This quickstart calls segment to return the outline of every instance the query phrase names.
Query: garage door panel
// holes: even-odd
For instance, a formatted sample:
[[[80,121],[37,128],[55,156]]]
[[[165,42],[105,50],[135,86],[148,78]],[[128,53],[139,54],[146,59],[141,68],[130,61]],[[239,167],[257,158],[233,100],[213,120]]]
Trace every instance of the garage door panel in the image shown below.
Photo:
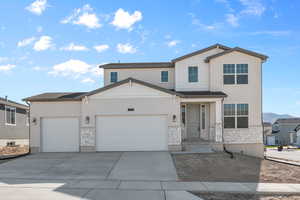
[[[42,151],[45,152],[78,152],[79,150],[79,120],[76,118],[43,118],[42,121]]]
[[[166,120],[166,116],[102,116],[97,118],[97,151],[132,151],[163,150],[167,150]]]

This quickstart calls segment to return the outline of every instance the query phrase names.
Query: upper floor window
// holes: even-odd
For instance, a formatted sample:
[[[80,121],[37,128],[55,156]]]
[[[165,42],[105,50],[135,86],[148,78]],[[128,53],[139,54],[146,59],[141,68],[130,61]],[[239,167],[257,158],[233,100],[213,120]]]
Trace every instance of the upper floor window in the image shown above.
[[[161,71],[161,82],[168,82],[168,71]]]
[[[223,67],[223,72],[224,76],[223,78],[224,84],[248,84],[248,64],[224,64]]]
[[[224,104],[224,128],[248,128],[248,104]]]
[[[191,67],[188,67],[188,81],[191,82],[198,82],[198,67],[193,66],[189,66]]]
[[[7,106],[5,108],[5,112],[6,124],[9,125],[16,125],[16,108]]]
[[[110,82],[113,83],[117,82],[118,80],[118,73],[116,72],[110,72]]]

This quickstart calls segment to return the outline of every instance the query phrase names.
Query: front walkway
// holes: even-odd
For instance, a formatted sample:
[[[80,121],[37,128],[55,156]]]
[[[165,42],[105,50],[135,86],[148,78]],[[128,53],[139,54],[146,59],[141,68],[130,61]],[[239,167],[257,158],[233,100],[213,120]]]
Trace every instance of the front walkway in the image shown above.
[[[44,180],[22,179],[0,179],[0,196],[5,197],[6,200],[29,199],[37,199],[42,200],[47,199],[86,199],[125,200],[174,200],[178,199],[193,200],[201,199],[185,191],[202,192],[219,192],[242,193],[276,194],[300,194],[300,184],[291,184],[255,183],[241,183],[219,182],[187,182],[165,181],[110,181],[88,180],[70,180],[66,181],[62,180]]]

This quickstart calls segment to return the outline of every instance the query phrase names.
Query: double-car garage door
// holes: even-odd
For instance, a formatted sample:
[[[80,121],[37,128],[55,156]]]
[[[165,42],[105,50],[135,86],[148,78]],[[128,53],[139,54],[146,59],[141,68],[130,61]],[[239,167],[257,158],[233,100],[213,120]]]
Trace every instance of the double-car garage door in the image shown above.
[[[98,116],[96,119],[96,151],[154,151],[167,150],[167,125],[166,116],[162,115],[117,115],[113,116]],[[42,118],[42,152],[75,152],[79,151],[79,122],[78,118]]]

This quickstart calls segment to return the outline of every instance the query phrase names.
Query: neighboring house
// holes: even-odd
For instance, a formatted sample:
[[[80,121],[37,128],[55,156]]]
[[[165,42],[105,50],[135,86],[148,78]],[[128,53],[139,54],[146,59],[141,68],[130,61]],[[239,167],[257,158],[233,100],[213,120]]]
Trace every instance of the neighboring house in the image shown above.
[[[295,141],[294,145],[296,145],[300,147],[300,124],[295,128],[294,132],[295,130]]]
[[[295,131],[295,129],[300,123],[300,118],[279,118],[281,119],[277,119],[273,124],[272,129],[273,135],[275,135],[276,139],[276,144],[279,145],[290,145],[292,141],[291,140],[291,133]]]
[[[265,145],[275,145],[275,136],[272,135],[272,124],[268,122],[264,122],[263,124],[263,128],[264,142]]]
[[[10,145],[28,145],[29,139],[29,118],[28,120],[29,112],[29,107],[25,105],[17,103],[6,98],[1,98],[0,96],[0,147]]]
[[[231,48],[217,44],[174,59],[170,62],[144,63],[112,63],[100,66],[104,71],[104,87],[86,93],[45,93],[23,99],[31,104],[31,151],[51,152],[84,151],[176,151],[181,150],[184,141],[207,142],[216,150],[222,151],[224,143],[228,151],[241,152],[250,155],[262,157],[263,153],[262,98],[262,81],[261,77],[262,63],[266,61],[267,56],[240,48]]]

